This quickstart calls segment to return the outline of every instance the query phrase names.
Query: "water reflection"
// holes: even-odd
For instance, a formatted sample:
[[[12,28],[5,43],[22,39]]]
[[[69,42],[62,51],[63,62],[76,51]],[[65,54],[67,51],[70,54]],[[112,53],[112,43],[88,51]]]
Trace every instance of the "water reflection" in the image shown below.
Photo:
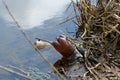
[[[73,26],[73,24],[69,23],[64,25],[56,26],[49,26],[59,22],[66,16],[61,14],[63,13],[65,8],[64,8],[67,3],[68,5],[69,0],[67,1],[63,0],[59,1],[54,0],[46,0],[44,3],[44,0],[33,0],[26,0],[28,1],[21,0],[17,0],[9,1],[11,0],[6,0],[6,1],[10,7],[11,10],[14,15],[20,24],[22,24],[25,29],[26,27],[25,32],[29,35],[31,40],[34,41],[35,38],[38,37],[45,39],[51,40],[51,41],[56,39],[57,36],[61,33],[60,31],[61,29],[64,33],[66,31],[65,28]],[[43,72],[51,71],[52,70],[46,62],[42,59],[41,58],[32,47],[25,39],[24,37],[16,26],[12,21],[13,21],[8,14],[8,13],[2,3],[3,2],[0,2],[0,6],[1,10],[0,15],[0,39],[1,37],[0,44],[0,65],[6,66],[9,65],[15,66],[21,68],[27,69],[30,67],[36,67],[38,68]],[[44,58],[48,59],[53,65],[61,56],[62,55],[58,55],[56,51],[51,47],[49,47],[42,50],[41,49],[42,54],[46,57]],[[7,80],[12,79],[10,80],[14,80],[17,78],[21,80],[25,80],[17,76],[4,71],[0,69],[0,79]],[[54,1],[57,2],[54,5]],[[61,16],[63,18],[61,18],[57,16]],[[72,30],[73,30],[73,28],[69,28]],[[47,5],[42,5],[45,4]],[[40,25],[42,26],[37,26]],[[36,6],[33,6],[34,5]],[[46,13],[43,13],[44,12]],[[64,26],[66,27],[63,27]]]
[[[9,7],[12,12],[19,22],[20,23],[24,26],[25,29],[33,28],[39,26],[39,25],[43,25],[45,20],[51,19],[57,16],[59,16],[59,18],[62,14],[65,8],[64,7],[71,1],[69,0],[59,0],[61,1],[57,0],[59,1],[53,0],[25,0],[27,1],[23,0],[15,0],[9,1],[11,0],[5,0]],[[2,0],[0,2],[0,6],[1,10],[0,17],[1,17],[6,20],[11,22],[13,21],[8,14],[3,4],[2,5]]]
[[[79,59],[76,61],[71,62],[63,58],[58,60],[54,63],[54,66],[65,78],[69,80],[70,78],[70,80],[77,79],[86,73],[86,70],[84,66],[84,62],[82,61],[80,60],[82,59]]]

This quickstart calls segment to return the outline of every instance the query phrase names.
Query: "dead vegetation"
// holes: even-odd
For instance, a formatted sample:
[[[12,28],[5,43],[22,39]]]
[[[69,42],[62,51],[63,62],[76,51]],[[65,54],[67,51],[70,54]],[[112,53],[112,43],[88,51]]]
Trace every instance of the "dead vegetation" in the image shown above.
[[[74,11],[76,15],[76,23],[78,27],[76,31],[76,38],[81,38],[83,42],[83,46],[87,49],[87,51],[85,55],[86,56],[85,65],[89,72],[84,79],[89,80],[119,80],[120,78],[120,0],[96,0],[96,4],[92,2],[90,1],[92,0],[76,0],[76,2],[72,1],[72,2],[74,6]]]

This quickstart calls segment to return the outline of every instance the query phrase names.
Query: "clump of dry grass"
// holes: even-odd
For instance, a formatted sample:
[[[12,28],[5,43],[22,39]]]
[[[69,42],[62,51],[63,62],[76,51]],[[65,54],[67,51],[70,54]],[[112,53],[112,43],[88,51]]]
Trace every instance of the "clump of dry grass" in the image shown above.
[[[85,61],[86,67],[90,72],[89,76],[86,76],[86,79],[90,78],[98,80],[100,79],[108,80],[108,79],[112,80],[116,80],[120,79],[120,41],[120,0],[97,0],[95,5],[90,1],[92,0],[82,0],[78,1],[78,0],[76,2],[72,1],[72,2],[74,5],[74,10],[76,14],[76,18],[77,22],[76,23],[78,26],[78,28],[76,32],[76,38],[81,38],[83,41],[83,46],[87,49],[86,58],[86,63]]]

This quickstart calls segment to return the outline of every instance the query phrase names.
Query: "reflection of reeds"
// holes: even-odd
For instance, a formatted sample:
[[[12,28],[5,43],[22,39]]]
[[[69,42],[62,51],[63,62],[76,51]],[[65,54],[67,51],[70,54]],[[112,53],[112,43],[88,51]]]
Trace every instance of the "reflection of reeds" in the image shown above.
[[[119,70],[120,66],[119,60],[120,58],[119,56],[120,52],[120,0],[96,0],[96,4],[94,4],[90,1],[92,0],[76,0],[76,2],[75,2],[72,0],[71,0],[74,5],[74,10],[76,17],[76,22],[78,27],[76,33],[76,38],[81,38],[83,41],[83,45],[87,50],[87,54],[86,52],[87,57],[86,66],[90,72],[96,80],[101,79],[101,78],[106,80],[106,78],[110,79],[110,75],[109,77],[105,76],[105,74],[111,72],[116,78],[112,79],[113,80],[114,80],[117,78],[119,78],[120,78],[120,72],[116,71],[116,75],[115,75],[113,70],[112,72],[112,69]],[[108,71],[104,70],[107,69]],[[101,70],[101,71],[99,70],[100,68]]]

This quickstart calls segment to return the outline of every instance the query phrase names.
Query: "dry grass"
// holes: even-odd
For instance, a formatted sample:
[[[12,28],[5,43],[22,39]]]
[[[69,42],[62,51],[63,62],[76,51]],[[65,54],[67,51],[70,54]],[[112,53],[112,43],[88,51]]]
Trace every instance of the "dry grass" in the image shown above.
[[[96,5],[95,5],[90,1],[92,0],[81,0],[79,1],[77,0],[77,2],[72,1],[72,2],[74,6],[74,11],[77,17],[76,18],[76,23],[78,27],[77,31],[76,32],[76,38],[81,38],[83,41],[83,46],[87,49],[86,56],[86,61],[85,63],[86,67],[90,73],[90,74],[87,75],[85,79],[89,80],[90,78],[93,80],[93,79],[98,80],[116,80],[120,79],[120,0],[98,0]]]

